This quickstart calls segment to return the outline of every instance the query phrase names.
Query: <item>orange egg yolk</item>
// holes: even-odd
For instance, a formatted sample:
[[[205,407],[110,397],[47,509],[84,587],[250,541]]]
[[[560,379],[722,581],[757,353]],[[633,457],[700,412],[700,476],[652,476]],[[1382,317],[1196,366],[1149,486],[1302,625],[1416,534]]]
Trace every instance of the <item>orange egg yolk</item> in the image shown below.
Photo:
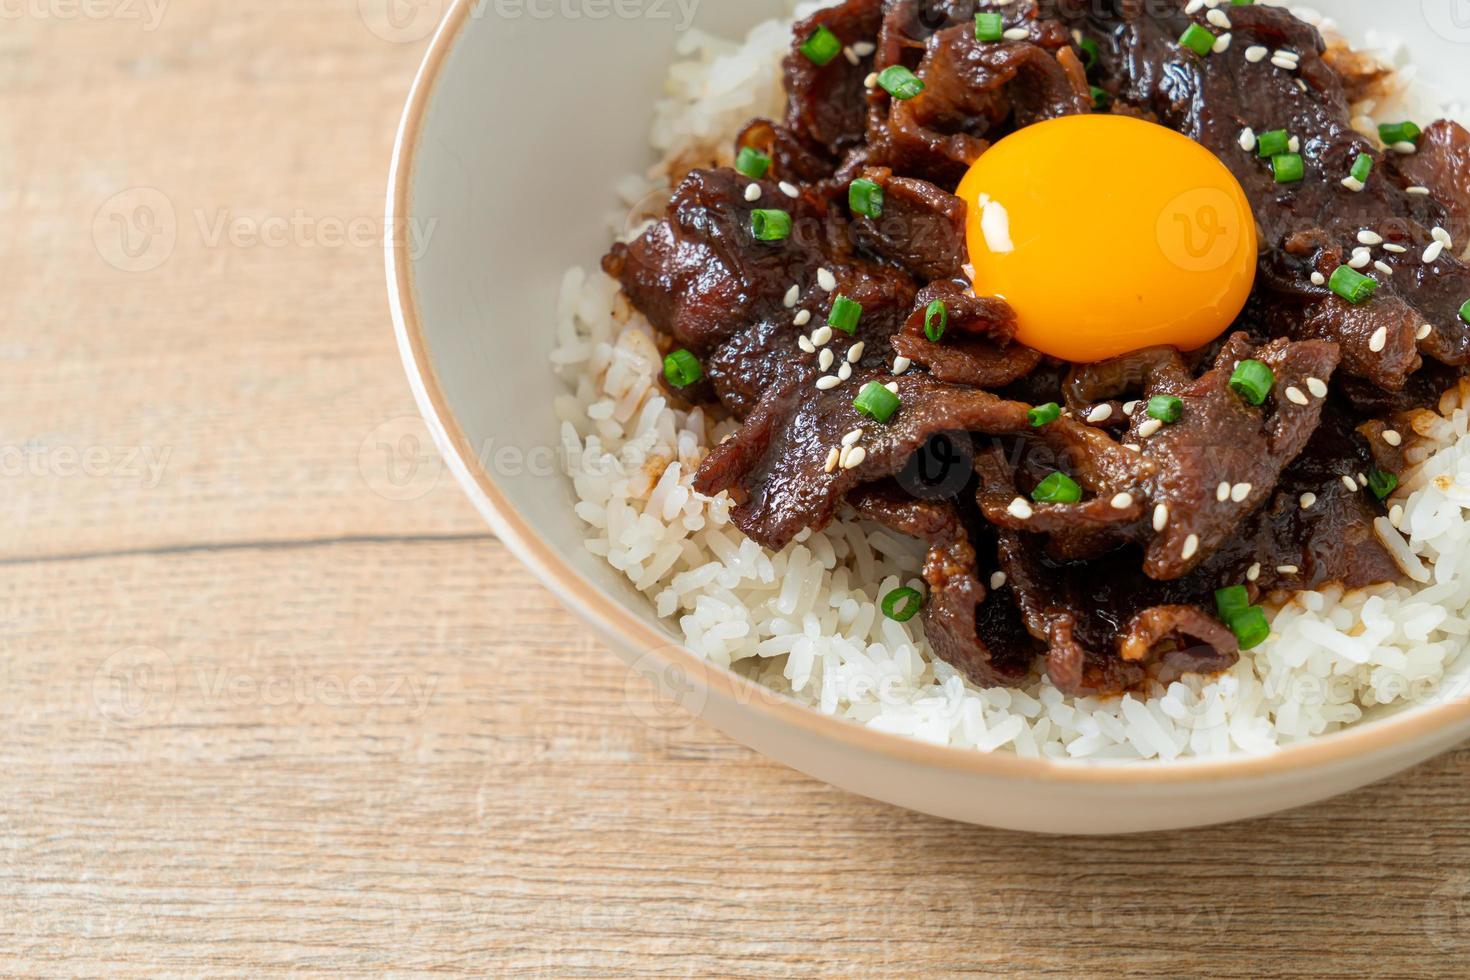
[[[967,238],[976,294],[1004,298],[1018,315],[1018,341],[1044,353],[1073,362],[1093,362],[1151,346],[1168,345],[1187,352],[1205,345],[1228,329],[1247,301],[1256,273],[1257,235],[1250,204],[1238,181],[1214,155],[1191,139],[1158,125],[1129,117],[1102,114],[1059,118],[1024,128],[994,144],[974,163],[956,193],[968,203]]]

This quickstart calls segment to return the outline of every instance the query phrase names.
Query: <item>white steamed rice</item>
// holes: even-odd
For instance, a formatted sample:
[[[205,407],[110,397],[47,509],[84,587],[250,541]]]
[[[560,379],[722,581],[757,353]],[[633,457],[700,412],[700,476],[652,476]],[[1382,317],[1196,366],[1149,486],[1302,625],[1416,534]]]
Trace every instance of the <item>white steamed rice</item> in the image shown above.
[[[587,526],[587,546],[649,597],[658,615],[677,627],[688,647],[715,665],[730,666],[821,712],[930,742],[1059,759],[1122,761],[1263,752],[1352,725],[1378,705],[1399,708],[1449,696],[1447,680],[1470,647],[1470,397],[1446,394],[1439,417],[1422,416],[1412,457],[1418,465],[1405,481],[1390,521],[1381,519],[1379,531],[1411,575],[1410,585],[1386,585],[1347,594],[1336,588],[1301,594],[1274,616],[1272,637],[1224,675],[1153,685],[1139,696],[1081,699],[1062,695],[1040,672],[1022,689],[978,689],[930,652],[919,619],[899,625],[880,614],[877,599],[902,583],[921,590],[922,545],[856,519],[838,520],[823,532],[804,532],[781,553],[767,553],[730,524],[731,500],[699,496],[690,484],[704,452],[735,427],[669,406],[657,385],[662,363],[649,326],[605,275],[572,268],[562,284],[554,365],[570,386],[557,404],[578,516]],[[782,98],[778,64],[789,43],[789,21],[758,25],[740,44],[693,33],[685,36],[656,114],[651,143],[669,161],[727,162],[733,135],[750,117],[779,115]],[[630,178],[620,190],[630,206],[668,186],[661,168],[650,179]],[[1444,109],[1419,102],[1418,116],[1432,119]],[[1377,106],[1354,107],[1364,129]],[[619,235],[635,231],[620,220],[613,225]]]

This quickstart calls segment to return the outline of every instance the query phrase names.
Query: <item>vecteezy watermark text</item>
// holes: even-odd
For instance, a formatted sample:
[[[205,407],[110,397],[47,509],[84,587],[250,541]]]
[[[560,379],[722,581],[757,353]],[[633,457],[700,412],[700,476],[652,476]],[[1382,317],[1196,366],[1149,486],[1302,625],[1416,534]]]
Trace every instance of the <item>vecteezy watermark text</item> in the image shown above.
[[[106,20],[140,22],[144,31],[151,32],[159,29],[170,0],[0,0],[0,21],[29,19],[53,21]]]

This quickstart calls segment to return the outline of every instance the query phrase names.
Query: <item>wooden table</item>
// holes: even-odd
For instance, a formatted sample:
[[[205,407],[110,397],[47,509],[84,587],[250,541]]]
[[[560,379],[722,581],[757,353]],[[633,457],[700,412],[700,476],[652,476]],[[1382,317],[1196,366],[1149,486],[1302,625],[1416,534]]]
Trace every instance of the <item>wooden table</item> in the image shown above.
[[[378,235],[390,140],[423,39],[391,40],[355,0],[179,0],[152,23],[144,0],[18,0],[0,6],[0,355],[7,369],[0,393],[1,610],[0,972],[80,975],[463,971],[544,975],[915,975],[964,972],[1077,976],[1464,975],[1470,956],[1470,750],[1315,810],[1223,829],[1116,840],[1044,839],[954,825],[852,797],[764,760],[699,723],[649,725],[620,667],[487,532],[425,446],[390,335]]]

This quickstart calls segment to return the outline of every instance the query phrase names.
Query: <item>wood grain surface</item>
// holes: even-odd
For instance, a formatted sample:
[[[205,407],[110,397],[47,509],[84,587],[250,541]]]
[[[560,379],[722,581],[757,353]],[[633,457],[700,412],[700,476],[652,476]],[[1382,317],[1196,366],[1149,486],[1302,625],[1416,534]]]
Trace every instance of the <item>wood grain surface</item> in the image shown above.
[[[385,20],[378,0],[18,0],[0,6],[0,406],[0,773],[0,973],[15,975],[471,974],[553,976],[1466,976],[1470,950],[1470,750],[1327,805],[1239,826],[1130,839],[1046,839],[955,825],[853,797],[766,761],[695,721],[668,716],[485,530],[439,465],[426,453],[390,336],[378,235],[390,137],[425,40],[415,20]]]

